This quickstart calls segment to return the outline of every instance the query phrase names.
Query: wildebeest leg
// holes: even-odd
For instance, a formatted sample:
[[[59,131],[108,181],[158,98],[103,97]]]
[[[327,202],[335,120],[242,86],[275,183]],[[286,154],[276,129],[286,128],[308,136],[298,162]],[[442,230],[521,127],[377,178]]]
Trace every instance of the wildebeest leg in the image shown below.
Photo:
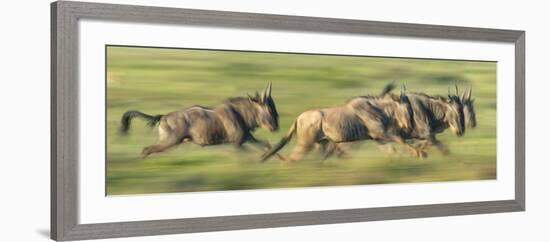
[[[251,149],[249,149],[245,146],[241,144],[235,143],[234,147],[239,151],[241,151],[246,152],[250,150]]]
[[[440,141],[438,140],[433,136],[432,136],[427,139],[421,144],[421,149],[423,150],[429,145],[435,145],[438,149],[443,155],[449,155],[450,153],[450,151],[448,147]]]
[[[377,140],[378,148],[382,151],[390,154],[394,154],[397,153],[395,147],[388,143],[384,142],[380,140]]]
[[[357,147],[360,143],[357,141],[353,142],[338,143],[337,142],[336,147],[335,151],[337,152],[337,157],[342,158],[346,158],[348,154],[347,151],[348,151]]]
[[[144,158],[153,153],[161,152],[169,148],[170,148],[179,143],[179,141],[183,141],[183,139],[178,139],[174,133],[163,123],[161,123],[159,127],[159,141],[155,144],[144,148],[141,153],[143,158]]]
[[[247,141],[259,148],[263,151],[268,151],[272,148],[269,142],[263,140],[259,140],[255,138],[252,134],[248,134],[246,142]],[[286,161],[287,159],[278,153],[275,153],[276,156],[281,160]]]
[[[448,147],[440,141],[434,138],[433,143],[443,155],[449,155],[450,153],[450,151]]]
[[[311,150],[312,146],[312,144],[306,144],[304,143],[300,144],[300,143],[296,145],[288,157],[288,160],[291,161],[295,161],[299,160],[307,153]]]
[[[323,148],[324,153],[323,156],[323,160],[325,160],[332,155],[337,148],[337,144],[333,141],[327,138],[322,140],[321,139],[320,143]]]
[[[418,157],[423,158],[427,157],[427,153],[423,151],[423,149],[416,147],[415,146],[408,143],[401,137],[396,135],[390,135],[389,138],[390,140],[402,145],[403,145],[408,148],[410,152],[414,155]]]
[[[142,157],[144,158],[153,153],[156,153],[161,152],[167,149],[172,147],[177,144],[176,139],[169,139],[171,140],[166,140],[161,143],[158,143],[154,145],[149,146],[144,148],[142,152]]]
[[[347,155],[346,150],[339,146],[339,143],[338,145],[337,143],[336,150],[338,153],[337,152],[337,157],[342,158],[347,158]]]

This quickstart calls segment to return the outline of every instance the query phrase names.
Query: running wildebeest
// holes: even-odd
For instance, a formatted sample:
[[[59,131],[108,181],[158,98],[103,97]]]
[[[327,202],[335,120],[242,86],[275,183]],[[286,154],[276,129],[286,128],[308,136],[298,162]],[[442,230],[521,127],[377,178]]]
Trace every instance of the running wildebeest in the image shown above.
[[[464,135],[465,125],[469,128],[475,128],[477,124],[476,116],[473,105],[473,100],[471,97],[471,88],[464,92],[460,98],[458,96],[458,88],[455,84],[455,94],[451,95],[449,91],[448,97],[436,96],[431,96],[421,93],[408,93],[407,96],[411,104],[413,121],[410,129],[401,129],[399,134],[404,139],[408,141],[416,139],[422,140],[420,146],[421,151],[420,154],[422,158],[427,156],[425,150],[428,145],[435,145],[444,155],[449,154],[449,148],[434,137],[439,133],[443,132],[445,129],[450,128],[455,135],[460,136]],[[385,90],[387,94],[390,91]]]
[[[400,133],[404,139],[417,139],[421,140],[420,150],[423,155],[426,155],[425,148],[430,145],[435,145],[444,155],[449,154],[448,147],[435,138],[436,134],[440,133],[449,128],[456,136],[463,136],[465,131],[464,110],[463,100],[458,95],[458,87],[455,86],[456,92],[453,96],[449,91],[448,97],[436,96],[431,96],[421,93],[411,93],[407,94],[413,110],[413,128],[406,130]],[[470,117],[473,121],[469,124],[475,126],[475,112],[473,112],[473,103],[470,108]]]
[[[435,135],[444,131],[445,129],[450,128],[455,135],[460,136],[464,134],[466,123],[470,127],[475,127],[476,123],[475,114],[471,97],[471,90],[463,93],[462,98],[458,97],[458,87],[455,86],[456,90],[455,96],[449,93],[447,97],[437,96],[431,96],[420,93],[413,93],[404,95],[404,88],[401,90],[400,101],[407,100],[408,106],[402,106],[401,110],[387,111],[385,113],[387,118],[400,119],[395,115],[399,115],[408,114],[404,112],[404,108],[408,108],[408,112],[412,121],[405,126],[406,122],[395,122],[388,126],[383,126],[385,129],[376,129],[372,124],[377,122],[371,122],[371,130],[388,130],[392,131],[389,139],[373,139],[382,144],[391,141],[406,145],[413,153],[422,158],[428,156],[424,149],[429,145],[434,145],[445,154],[449,153],[448,148],[438,140],[436,139]],[[320,142],[322,147],[326,147],[330,151],[339,150],[343,152],[338,146],[354,140],[335,142],[325,142],[331,139],[327,139]],[[296,131],[291,128],[286,137],[281,140],[271,151],[278,150],[284,146]],[[308,151],[310,147],[299,144],[291,154],[297,153],[299,158],[301,154]],[[403,142],[412,139],[420,139],[422,142],[418,148]],[[380,96],[391,95],[390,91],[395,87],[392,85],[387,85]],[[372,117],[383,117],[375,112],[371,113]],[[269,152],[264,155],[264,161],[272,154]],[[357,99],[370,97],[356,97],[348,102],[356,101]],[[398,106],[389,106],[385,108],[395,108]],[[358,131],[350,130],[351,134]],[[295,130],[296,123],[292,125]],[[464,119],[467,112],[467,120]],[[375,133],[374,137],[379,137]],[[296,159],[291,156],[291,160]],[[371,108],[366,110],[373,111]]]
[[[161,152],[169,148],[186,141],[192,142],[201,146],[222,144],[225,143],[232,143],[239,147],[245,142],[249,142],[264,149],[271,148],[268,142],[259,140],[254,137],[251,133],[258,127],[264,128],[273,132],[278,129],[278,115],[274,100],[271,95],[272,86],[271,81],[260,95],[257,91],[255,96],[229,98],[222,103],[211,108],[204,107],[196,105],[185,109],[161,115],[149,115],[139,111],[128,111],[122,116],[121,123],[121,133],[127,133],[132,118],[137,117],[144,119],[148,121],[149,126],[155,126],[158,122],[159,126],[159,139],[158,143],[144,148],[141,155],[145,157],[153,153]]]
[[[384,90],[380,96],[361,96],[350,99],[344,104],[339,106],[306,111],[299,115],[292,125],[287,134],[269,151],[263,155],[262,161],[266,160],[288,143],[295,133],[297,137],[297,143],[287,160],[292,161],[299,160],[317,144],[326,149],[324,158],[328,157],[337,147],[339,143],[370,139],[382,142],[395,142],[404,145],[416,156],[420,156],[420,150],[416,147],[405,142],[402,137],[398,134],[400,129],[410,129],[412,120],[410,103],[404,92],[399,96],[386,94],[393,89],[393,84],[389,84]]]

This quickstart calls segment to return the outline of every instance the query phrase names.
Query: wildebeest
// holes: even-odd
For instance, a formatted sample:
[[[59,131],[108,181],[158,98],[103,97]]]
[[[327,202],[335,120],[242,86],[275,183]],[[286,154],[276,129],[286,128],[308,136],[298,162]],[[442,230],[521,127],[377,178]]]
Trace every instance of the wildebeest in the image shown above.
[[[400,129],[399,135],[404,139],[408,141],[421,140],[419,156],[423,158],[427,156],[426,148],[430,145],[435,145],[444,155],[449,154],[449,150],[447,146],[440,142],[436,137],[437,134],[442,132],[448,128],[457,136],[462,136],[465,131],[465,126],[472,128],[476,127],[477,122],[475,113],[471,96],[471,88],[464,92],[460,98],[458,95],[458,88],[455,84],[455,94],[449,93],[447,97],[433,95],[429,95],[422,93],[406,93],[411,105],[413,122],[409,129]]]
[[[456,136],[463,136],[465,131],[464,110],[463,100],[458,95],[458,89],[455,85],[456,91],[454,95],[449,92],[448,97],[438,96],[431,96],[421,93],[411,93],[407,94],[413,110],[413,125],[411,129],[404,129],[401,134],[404,139],[418,139],[422,141],[420,147],[422,150],[421,155],[426,156],[424,149],[429,145],[435,145],[444,155],[449,153],[448,147],[436,139],[436,134],[440,133],[449,128]],[[475,126],[475,113],[472,105],[470,108],[470,117],[473,121],[469,123]]]
[[[316,144],[326,148],[325,158],[331,154],[336,149],[338,144],[348,142],[370,139],[382,142],[396,142],[405,146],[415,155],[420,156],[418,148],[405,142],[399,133],[401,129],[410,129],[412,120],[410,103],[407,97],[403,92],[398,96],[386,93],[393,89],[393,84],[389,84],[384,90],[380,96],[361,96],[350,99],[342,105],[334,107],[311,110],[301,113],[294,122],[286,135],[269,151],[263,155],[262,160],[264,161],[274,154],[290,141],[295,133],[297,137],[297,143],[288,158],[292,161],[301,159],[303,155],[311,150]]]
[[[232,143],[239,147],[245,142],[249,142],[258,146],[264,149],[270,149],[269,143],[256,139],[251,133],[258,127],[264,128],[273,132],[278,129],[278,115],[275,103],[271,95],[272,86],[271,81],[260,95],[257,91],[255,96],[229,98],[222,103],[211,108],[196,105],[185,109],[172,112],[162,115],[149,115],[139,111],[132,110],[124,113],[121,120],[121,129],[122,133],[126,133],[129,129],[131,118],[138,117],[148,120],[150,127],[159,124],[159,140],[156,144],[146,147],[142,151],[142,156],[145,157],[156,152],[161,152],[169,148],[186,141],[192,142],[201,146],[222,144],[225,143]]]
[[[476,116],[473,104],[474,100],[471,97],[471,88],[464,92],[460,98],[458,96],[458,88],[455,84],[455,95],[449,93],[447,97],[439,96],[432,96],[422,93],[407,93],[412,110],[413,122],[409,129],[401,129],[399,134],[404,139],[408,141],[413,141],[417,139],[421,140],[420,149],[420,157],[427,157],[425,150],[428,145],[434,145],[444,154],[449,154],[449,148],[438,140],[435,136],[449,127],[455,135],[462,136],[465,131],[465,125],[469,128],[475,128],[477,124]]]

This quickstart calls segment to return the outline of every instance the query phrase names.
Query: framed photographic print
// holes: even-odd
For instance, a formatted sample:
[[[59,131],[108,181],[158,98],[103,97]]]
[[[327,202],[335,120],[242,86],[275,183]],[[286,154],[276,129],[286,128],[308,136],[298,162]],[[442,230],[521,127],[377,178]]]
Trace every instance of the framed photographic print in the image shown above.
[[[51,238],[57,240],[75,240],[352,222],[520,211],[525,211],[525,31],[229,12],[61,1],[52,3],[52,153]]]

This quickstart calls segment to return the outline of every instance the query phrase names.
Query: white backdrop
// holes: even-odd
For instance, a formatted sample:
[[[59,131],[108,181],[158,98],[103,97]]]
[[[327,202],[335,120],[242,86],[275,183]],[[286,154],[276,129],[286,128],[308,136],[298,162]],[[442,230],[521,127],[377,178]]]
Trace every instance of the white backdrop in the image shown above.
[[[550,180],[546,174],[550,167],[547,157],[544,137],[550,133],[545,129],[547,112],[544,101],[550,84],[545,80],[549,51],[550,35],[544,22],[550,21],[545,6],[525,3],[504,4],[500,1],[462,1],[451,3],[441,3],[437,1],[390,1],[378,2],[374,5],[361,1],[312,1],[280,0],[275,2],[238,0],[230,1],[153,0],[117,1],[102,1],[109,2],[253,12],[406,22],[430,23],[484,27],[522,29],[527,31],[527,212],[453,217],[298,227],[162,236],[141,238],[115,239],[108,241],[262,241],[301,240],[332,241],[338,240],[353,241],[442,241],[510,241],[517,240],[548,241],[549,237],[545,230],[548,226],[550,198],[547,186]],[[0,59],[2,63],[0,124],[2,137],[2,172],[0,185],[3,192],[0,211],[3,228],[2,241],[47,241],[49,225],[49,1],[12,1],[4,4],[0,22],[2,30]]]

